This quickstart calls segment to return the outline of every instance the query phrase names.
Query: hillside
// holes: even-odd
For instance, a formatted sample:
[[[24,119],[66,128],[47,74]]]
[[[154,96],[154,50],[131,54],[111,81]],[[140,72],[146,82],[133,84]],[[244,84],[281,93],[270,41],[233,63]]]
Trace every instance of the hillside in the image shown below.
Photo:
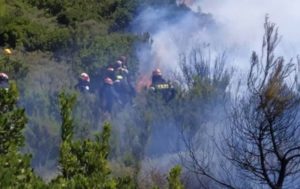
[[[3,64],[3,68],[16,83],[20,92],[20,105],[25,108],[26,114],[29,119],[25,132],[26,139],[24,152],[29,152],[33,155],[32,166],[38,174],[48,180],[57,174],[57,159],[59,155],[59,144],[60,122],[59,109],[57,97],[59,92],[63,90],[74,92],[74,87],[81,72],[88,72],[91,78],[91,87],[92,93],[87,96],[78,93],[78,102],[75,108],[75,117],[76,123],[75,132],[76,138],[82,138],[91,137],[93,132],[101,130],[103,121],[108,118],[101,106],[98,91],[102,85],[106,67],[115,61],[121,55],[128,56],[128,69],[134,83],[138,75],[139,64],[136,52],[139,47],[150,48],[150,37],[148,33],[138,33],[132,30],[131,24],[136,15],[145,7],[164,7],[175,11],[166,17],[175,19],[185,12],[191,12],[185,7],[178,7],[174,1],[166,1],[110,0],[103,1],[89,0],[84,1],[26,0],[14,0],[10,1],[0,0],[0,10],[0,47],[5,48],[12,48],[12,54],[9,61],[17,66],[12,69]],[[136,127],[139,122],[127,116],[131,116],[125,112],[139,112],[144,105],[139,103],[137,109],[127,107],[109,121],[114,122],[113,135],[120,135],[118,128],[123,121],[135,125],[128,134],[140,137],[138,132],[145,132]],[[136,141],[127,141],[130,148],[138,148],[124,151],[125,146],[120,147],[113,145],[112,158],[120,162],[124,158],[135,159],[143,153],[139,150],[143,145]],[[121,139],[117,139],[113,143],[119,144]],[[145,112],[140,112],[142,117]],[[124,130],[125,126],[119,129]],[[137,140],[147,140],[141,138]]]
[[[299,59],[286,62],[283,56],[278,56],[277,47],[281,38],[276,25],[265,15],[261,49],[249,50],[256,36],[250,27],[258,23],[247,22],[233,13],[238,10],[228,1],[220,2],[184,0],[0,0],[0,188],[53,188],[160,189],[239,188],[270,188],[274,189],[299,188],[300,142],[298,135],[300,131],[299,108]],[[213,9],[212,13],[203,13],[199,4]],[[235,70],[239,66],[246,67],[241,73]],[[236,59],[240,65],[232,68]],[[216,50],[225,46],[230,49]]]

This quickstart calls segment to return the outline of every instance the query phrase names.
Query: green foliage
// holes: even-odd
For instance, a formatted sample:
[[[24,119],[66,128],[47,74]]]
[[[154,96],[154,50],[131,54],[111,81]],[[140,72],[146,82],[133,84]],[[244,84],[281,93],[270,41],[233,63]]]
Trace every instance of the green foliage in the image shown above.
[[[119,57],[120,55],[125,54],[130,54],[134,52],[134,48],[132,45],[138,40],[135,36],[123,34],[122,35],[118,34],[110,34],[112,35],[98,36],[94,38],[86,39],[86,41],[76,41],[77,45],[82,46],[78,52],[75,56],[73,64],[75,64],[79,69],[88,71],[92,75],[100,74],[100,68],[108,65],[114,63],[115,59]],[[134,62],[130,62],[130,70],[136,71],[137,60]]]
[[[0,44],[1,46],[8,45],[15,48],[16,47],[23,46],[26,50],[30,51],[37,50],[51,50],[53,51],[59,48],[62,48],[67,46],[68,39],[70,38],[70,34],[68,30],[63,28],[52,28],[38,23],[33,21],[26,17],[22,16],[16,16],[12,14],[9,14],[3,17],[0,17],[0,23],[2,26],[0,30],[0,39],[1,37]]]
[[[109,142],[111,130],[111,127],[109,123],[104,123],[102,134],[96,136],[95,140],[86,139],[82,141],[72,141],[73,129],[73,121],[71,113],[72,111],[72,107],[75,101],[75,97],[61,93],[59,97],[61,106],[62,128],[62,142],[60,150],[60,164],[62,175],[52,182],[52,186],[62,186],[64,185],[68,187],[95,188],[116,188],[117,182],[111,177],[108,162],[108,154],[110,149]],[[122,183],[127,183],[126,179],[118,182],[119,186]]]
[[[30,164],[31,156],[27,155],[23,155],[13,150],[5,154],[0,155],[0,187],[3,188],[16,188],[20,189],[45,188],[45,184],[38,178],[37,178],[32,169]]]
[[[178,166],[176,166],[170,170],[168,177],[168,186],[169,184],[168,188],[171,189],[183,189],[184,187],[180,180],[181,171],[181,167],[177,165]]]
[[[57,14],[61,11],[63,10],[63,6],[65,1],[49,0],[30,0],[27,2],[38,7],[39,8],[47,8],[49,13],[53,14],[53,15]]]
[[[18,152],[23,145],[24,141],[23,131],[27,122],[27,119],[25,115],[24,109],[18,108],[17,106],[18,94],[15,83],[11,85],[8,91],[4,89],[0,89],[0,188],[43,188],[43,184],[40,179],[35,176],[30,165],[31,156],[27,155],[23,155]]]
[[[27,74],[29,70],[28,71],[28,66],[26,66],[24,62],[14,57],[14,51],[13,54],[9,56],[7,55],[0,55],[0,71],[5,73],[8,74],[9,78],[9,79],[13,79],[20,78],[20,79],[24,78]]]
[[[128,25],[135,16],[138,5],[171,6],[175,7],[175,0],[166,0],[162,1],[152,0],[143,1],[135,0],[87,0],[83,1],[73,0],[18,0],[0,1],[0,47],[14,47],[19,55],[15,57],[4,57],[0,61],[0,70],[8,73],[11,78],[16,79],[21,93],[20,104],[25,107],[29,120],[29,127],[26,131],[28,149],[33,153],[34,167],[47,169],[49,165],[55,170],[58,153],[59,157],[60,176],[51,182],[49,187],[56,188],[137,188],[137,179],[142,161],[146,155],[149,144],[156,140],[152,136],[153,132],[170,129],[169,134],[174,132],[167,126],[190,125],[199,130],[199,107],[204,107],[205,103],[198,103],[199,99],[213,101],[220,88],[221,92],[228,85],[225,77],[221,79],[225,84],[214,83],[203,75],[193,72],[187,72],[187,76],[193,74],[193,80],[190,90],[186,92],[185,87],[179,86],[179,94],[175,101],[167,104],[157,97],[144,91],[134,100],[134,106],[127,107],[117,110],[112,117],[113,129],[106,123],[103,127],[102,134],[93,138],[92,133],[99,128],[105,118],[99,107],[100,98],[98,93],[103,77],[105,67],[113,63],[121,55],[127,55],[128,61],[129,74],[133,82],[139,66],[135,51],[135,44],[149,42],[149,35],[140,36],[126,33]],[[76,79],[81,72],[87,72],[91,77],[91,84],[92,94],[78,94],[78,103],[75,105],[75,96],[64,93],[59,94],[60,112],[56,109],[58,101],[56,98],[59,91],[63,89],[69,90],[75,85]],[[134,178],[121,174],[114,178],[112,172],[119,172],[109,168],[108,153],[113,160],[117,159],[133,172]],[[16,167],[15,172],[20,171],[22,167]],[[109,143],[110,134],[114,143]],[[60,114],[62,118],[62,127],[60,127]],[[72,110],[75,106],[74,121]],[[24,111],[18,114],[24,115]],[[59,133],[61,140],[59,144]]]
[[[76,100],[76,96],[75,95],[69,96],[63,92],[59,95],[59,99],[61,111],[60,111],[62,119],[62,125],[61,129],[62,129],[61,133],[61,137],[63,142],[70,142],[68,141],[72,140],[73,134],[73,124],[72,113],[72,109]]]
[[[117,183],[116,188],[119,189],[133,189],[137,188],[137,185],[134,179],[128,176],[124,176],[126,177],[121,177],[117,178]]]
[[[46,11],[57,18],[57,23],[68,26],[75,27],[81,22],[93,19],[97,21],[105,22],[112,30],[116,31],[122,30],[127,27],[133,16],[137,7],[136,0],[109,0],[99,1],[93,0],[79,1],[61,0],[63,1],[47,0],[48,1],[40,0],[30,0],[29,3],[34,6],[40,9],[46,9]]]
[[[28,51],[37,50],[44,50],[53,51],[57,50],[61,48],[66,48],[68,44],[68,41],[70,37],[70,32],[66,29],[60,29],[44,28],[41,26],[33,24],[30,24],[26,30],[26,35],[24,38],[23,42],[24,46]],[[37,29],[37,28],[41,28],[42,29]]]
[[[0,0],[0,17],[4,16],[6,13],[6,9],[5,0]]]
[[[0,89],[0,154],[4,154],[8,152],[9,150],[16,149],[20,148],[24,143],[24,137],[22,131],[24,129],[27,122],[27,118],[25,116],[25,110],[17,107],[18,93],[15,84],[12,84],[7,92],[5,89]]]
[[[80,186],[86,188],[91,188],[95,187],[100,188],[116,188],[116,182],[110,175],[110,170],[108,164],[109,141],[110,133],[110,126],[107,122],[103,127],[102,135],[96,137],[95,141],[89,140],[70,142],[72,141],[63,141],[61,148],[60,166],[61,166],[63,175],[56,179],[57,182],[53,182],[54,185],[64,183],[71,187],[76,182],[76,186]]]

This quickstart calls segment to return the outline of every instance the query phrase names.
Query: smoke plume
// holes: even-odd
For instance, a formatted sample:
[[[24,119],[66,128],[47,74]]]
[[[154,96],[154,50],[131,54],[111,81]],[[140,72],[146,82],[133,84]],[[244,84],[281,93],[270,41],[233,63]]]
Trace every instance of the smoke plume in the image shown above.
[[[151,71],[155,68],[160,68],[164,75],[178,70],[178,65],[179,55],[188,52],[196,45],[202,43],[202,39],[207,38],[206,28],[213,27],[213,22],[210,15],[191,11],[188,7],[181,5],[167,7],[149,7],[141,12],[133,23],[133,30],[136,32],[143,33],[148,32],[150,35],[151,48],[139,49],[138,54],[140,61],[140,71],[145,75],[150,76]]]
[[[184,4],[191,10],[185,10],[166,8],[149,8],[141,12],[141,13],[135,21],[134,30],[141,32],[149,32],[152,40],[152,48],[147,52],[140,53],[141,66],[141,70],[148,70],[156,67],[160,67],[165,72],[177,70],[178,56],[183,53],[188,53],[191,49],[199,46],[199,44],[210,44],[211,51],[217,53],[226,52],[229,58],[230,65],[241,71],[246,71],[248,67],[251,53],[254,50],[259,52],[261,48],[264,18],[268,14],[272,22],[276,23],[279,28],[279,33],[282,38],[281,42],[277,51],[278,55],[282,55],[289,59],[296,56],[300,50],[297,46],[300,42],[300,31],[297,25],[300,19],[300,11],[299,13],[300,1],[292,0],[288,2],[280,0],[267,0],[263,1],[257,0],[243,0],[239,1],[233,0],[180,0],[177,4]]]

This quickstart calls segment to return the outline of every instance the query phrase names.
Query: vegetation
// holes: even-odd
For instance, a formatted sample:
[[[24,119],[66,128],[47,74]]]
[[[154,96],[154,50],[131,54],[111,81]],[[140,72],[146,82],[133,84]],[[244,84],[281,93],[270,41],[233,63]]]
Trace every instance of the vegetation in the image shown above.
[[[96,135],[94,140],[87,139],[80,141],[73,141],[73,129],[74,127],[72,115],[72,107],[76,99],[74,95],[68,95],[61,93],[59,97],[60,102],[62,122],[61,131],[60,159],[59,161],[60,173],[58,177],[53,180],[48,184],[44,183],[40,178],[35,175],[30,165],[30,156],[20,154],[18,150],[24,144],[24,138],[22,131],[25,127],[27,121],[24,110],[16,107],[17,99],[17,91],[13,83],[8,91],[0,89],[1,103],[1,133],[0,137],[1,141],[0,155],[1,177],[1,188],[43,188],[47,187],[62,188],[72,188],[76,187],[85,188],[137,188],[130,177],[118,178],[113,178],[109,166],[108,158],[111,127],[109,123],[104,123],[103,130],[100,135]],[[170,173],[169,182],[170,188],[183,188],[178,179],[180,175],[180,167],[176,167]]]
[[[265,33],[262,47],[266,57],[259,61],[258,55],[254,52],[251,61],[251,67],[248,78],[248,88],[250,95],[241,100],[241,105],[234,108],[232,118],[232,134],[229,139],[227,144],[230,154],[230,158],[237,167],[244,171],[252,179],[267,185],[273,189],[283,188],[291,183],[285,184],[288,179],[299,174],[299,140],[297,134],[299,130],[298,112],[299,100],[299,96],[295,91],[295,85],[287,83],[287,78],[293,76],[295,65],[293,62],[285,63],[283,57],[274,58],[274,50],[278,41],[278,34],[275,25],[266,20],[265,25]],[[236,129],[244,131],[237,133]],[[294,84],[297,80],[294,78]]]
[[[174,166],[176,167],[172,168],[170,172],[168,177],[169,185],[169,189],[183,189],[183,185],[181,183],[180,178],[181,170],[180,166]]]
[[[30,155],[23,155],[19,152],[20,148],[24,145],[24,137],[22,131],[24,129],[27,122],[27,119],[25,115],[25,110],[16,106],[17,101],[18,97],[17,89],[15,84],[12,84],[7,92],[5,89],[0,89],[0,131],[0,169],[1,167],[0,176],[1,180],[0,185],[1,188],[42,188],[43,184],[41,179],[36,176],[33,172],[30,163]]]
[[[226,67],[226,54],[215,57],[205,53],[206,47],[195,48],[190,53],[179,55],[180,73],[171,77],[176,93],[174,99],[167,101],[160,95],[143,89],[132,98],[132,102],[125,105],[115,104],[109,114],[101,106],[101,89],[107,66],[112,64],[121,54],[128,58],[128,78],[133,84],[139,78],[137,48],[151,47],[151,36],[147,33],[137,34],[131,32],[130,25],[140,10],[146,7],[162,7],[170,10],[171,14],[165,14],[166,19],[173,21],[189,9],[182,4],[176,5],[176,0],[87,0],[83,1],[73,0],[0,0],[0,49],[9,48],[13,53],[1,53],[0,58],[0,71],[9,74],[10,86],[8,90],[0,89],[0,188],[119,188],[123,189],[140,188],[167,188],[172,189],[195,188],[256,188],[267,187],[277,189],[288,187],[293,188],[299,180],[299,168],[298,109],[299,99],[296,76],[292,86],[286,81],[296,75],[293,62],[285,63],[283,57],[275,58],[274,50],[279,41],[275,25],[266,20],[262,57],[253,52],[246,90],[241,98],[232,98],[229,88],[231,83],[233,72]],[[91,93],[80,93],[73,88],[81,72],[88,72],[91,78]],[[218,125],[221,125],[222,139],[218,138]],[[231,120],[225,121],[228,114]]]
[[[32,0],[28,1],[18,0],[7,1],[0,0],[0,41],[1,51],[5,48],[9,48],[13,51],[11,55],[0,54],[0,71],[7,73],[10,79],[16,82],[8,92],[2,91],[6,96],[0,99],[14,107],[7,110],[7,104],[1,103],[1,108],[11,112],[0,114],[3,121],[1,128],[1,145],[8,151],[1,155],[1,188],[36,188],[55,187],[59,188],[77,186],[88,188],[96,186],[100,188],[137,188],[137,179],[132,176],[139,172],[129,166],[135,165],[131,155],[137,152],[137,157],[142,158],[139,152],[142,146],[135,150],[121,151],[123,155],[118,158],[116,165],[122,164],[118,160],[128,162],[124,169],[129,170],[129,174],[115,170],[110,170],[110,165],[121,153],[116,144],[116,130],[107,124],[102,127],[104,118],[100,116],[98,88],[103,76],[103,69],[121,55],[125,55],[129,58],[128,65],[132,78],[136,77],[138,67],[135,46],[139,43],[148,43],[147,35],[136,35],[127,32],[127,28],[137,11],[139,2],[134,0],[130,1],[117,0],[100,2],[91,0],[84,3],[77,1],[46,1]],[[75,102],[75,98],[62,94],[58,101],[57,96],[62,89],[72,91],[78,74],[83,71],[89,73],[92,79],[92,93],[87,95],[77,94],[79,100]],[[16,115],[11,113],[20,106],[26,109],[18,109]],[[102,135],[93,135],[103,128]],[[18,98],[16,91],[16,85],[21,93]],[[108,141],[114,145],[109,149]],[[57,108],[60,101],[61,111]],[[22,151],[32,155],[23,155]],[[75,105],[73,114],[72,109],[71,105]],[[114,139],[109,138],[112,132]],[[145,7],[149,2],[143,2]],[[60,124],[60,117],[64,119]],[[45,179],[38,178],[37,174]],[[74,120],[70,117],[74,114]],[[8,128],[16,127],[12,130]]]
[[[229,126],[224,132],[222,142],[218,148],[219,161],[231,163],[231,166],[221,165],[222,176],[211,171],[211,162],[208,158],[211,153],[202,149],[197,149],[195,141],[188,140],[186,143],[189,153],[187,156],[190,162],[185,164],[189,170],[196,172],[198,178],[207,178],[215,182],[219,186],[232,189],[239,188],[253,188],[266,186],[273,189],[279,189],[289,187],[295,187],[297,180],[292,180],[299,175],[299,142],[298,138],[299,122],[298,118],[299,112],[299,99],[297,77],[295,70],[296,64],[291,61],[286,63],[283,57],[275,57],[274,51],[278,43],[279,38],[275,24],[271,23],[267,16],[264,26],[265,32],[262,47],[262,56],[259,57],[254,51],[251,58],[251,65],[247,80],[247,92],[244,96],[236,98],[230,110],[230,119]],[[236,176],[242,179],[231,179]],[[206,155],[198,155],[199,151]],[[245,182],[244,178],[246,178],[251,182]],[[289,79],[293,82],[289,83]]]

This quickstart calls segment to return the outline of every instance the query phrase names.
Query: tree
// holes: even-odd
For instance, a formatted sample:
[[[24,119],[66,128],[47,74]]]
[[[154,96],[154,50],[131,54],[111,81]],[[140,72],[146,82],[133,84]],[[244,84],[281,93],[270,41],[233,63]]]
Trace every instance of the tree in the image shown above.
[[[11,86],[7,92],[5,89],[0,89],[0,122],[1,126],[0,139],[0,154],[4,154],[8,152],[9,150],[13,148],[17,148],[21,147],[24,143],[24,138],[22,132],[23,128],[24,129],[27,122],[27,118],[25,117],[25,113],[24,109],[19,108],[16,106],[18,98],[17,96],[18,96],[17,90],[15,85],[11,85]]]
[[[15,84],[11,84],[11,85],[8,91],[4,89],[0,89],[0,188],[43,188],[43,183],[39,178],[35,176],[30,164],[31,159],[30,155],[24,155],[19,152],[20,148],[24,145],[24,140],[23,131],[26,125],[27,120],[24,109],[17,107],[18,93]]]
[[[76,98],[74,95],[68,95],[64,93],[59,94],[62,121],[61,136],[62,141],[60,149],[60,158],[59,162],[62,174],[51,183],[53,187],[61,187],[65,186],[73,188],[73,187],[88,188],[103,188],[107,189],[112,188],[127,188],[135,185],[130,177],[118,178],[118,180],[111,176],[111,172],[109,167],[108,156],[110,150],[109,139],[110,139],[111,127],[109,123],[104,123],[103,130],[100,135],[96,135],[95,140],[87,139],[74,141],[73,136],[74,125],[72,115],[72,108],[75,102]]]
[[[227,145],[229,152],[228,159],[237,167],[242,170],[248,178],[266,185],[273,189],[280,189],[293,183],[292,181],[299,177],[300,169],[300,142],[299,137],[300,127],[300,123],[297,118],[299,114],[299,94],[295,92],[296,82],[296,77],[293,81],[295,66],[291,61],[286,64],[283,57],[275,57],[274,51],[279,41],[277,29],[274,24],[269,21],[267,17],[264,25],[265,33],[262,47],[263,53],[260,59],[254,51],[251,58],[251,66],[247,82],[248,95],[239,100],[233,110],[231,121],[230,134],[227,140]],[[289,83],[292,79],[293,83]]]
[[[218,161],[234,167],[220,166],[218,171],[222,170],[222,174],[215,173],[211,168],[212,155],[210,150],[205,151],[200,151],[191,140],[184,140],[188,150],[189,162],[184,165],[196,175],[203,187],[204,178],[212,181],[222,187],[234,189],[237,188],[251,188],[257,186],[265,185],[273,189],[280,189],[286,187],[294,187],[295,182],[299,181],[298,179],[300,171],[300,142],[299,138],[300,124],[298,117],[299,113],[299,102],[300,98],[297,92],[297,74],[295,71],[296,64],[291,61],[285,63],[284,58],[275,56],[274,51],[279,42],[278,29],[266,17],[264,27],[265,33],[263,38],[262,53],[260,59],[256,52],[252,53],[250,70],[248,75],[246,91],[243,92],[244,96],[235,98],[230,114],[230,126],[227,128],[224,140],[218,147],[217,155],[221,155],[224,159],[218,158]],[[253,181],[250,183],[246,183],[247,180]]]

